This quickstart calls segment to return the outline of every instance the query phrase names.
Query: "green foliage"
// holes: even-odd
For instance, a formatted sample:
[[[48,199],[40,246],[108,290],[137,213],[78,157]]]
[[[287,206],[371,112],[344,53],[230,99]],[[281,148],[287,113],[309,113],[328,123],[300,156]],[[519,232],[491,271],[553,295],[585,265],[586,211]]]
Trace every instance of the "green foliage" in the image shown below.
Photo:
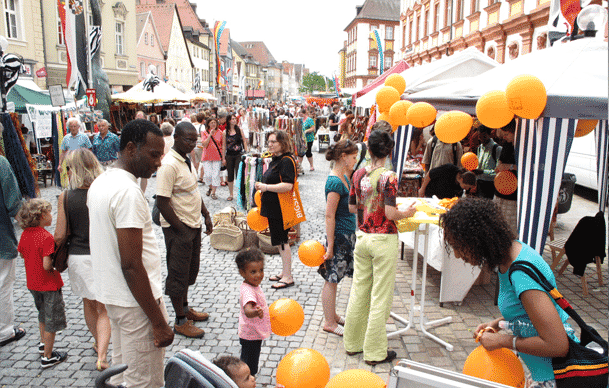
[[[327,81],[328,90],[334,90],[334,83],[332,79],[323,76],[318,74],[317,72],[313,72],[308,74],[303,77],[302,85],[299,89],[299,92],[304,94],[311,93],[317,91],[326,91],[326,83]]]

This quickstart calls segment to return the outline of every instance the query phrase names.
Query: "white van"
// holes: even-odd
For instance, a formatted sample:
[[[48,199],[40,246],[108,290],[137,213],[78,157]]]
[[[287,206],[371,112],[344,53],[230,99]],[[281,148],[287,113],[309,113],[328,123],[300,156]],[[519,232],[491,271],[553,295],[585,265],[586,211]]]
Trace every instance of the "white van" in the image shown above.
[[[595,133],[593,132],[588,135],[578,138],[574,138],[565,168],[565,172],[575,174],[577,179],[576,184],[595,190],[597,190],[597,162],[595,138]]]

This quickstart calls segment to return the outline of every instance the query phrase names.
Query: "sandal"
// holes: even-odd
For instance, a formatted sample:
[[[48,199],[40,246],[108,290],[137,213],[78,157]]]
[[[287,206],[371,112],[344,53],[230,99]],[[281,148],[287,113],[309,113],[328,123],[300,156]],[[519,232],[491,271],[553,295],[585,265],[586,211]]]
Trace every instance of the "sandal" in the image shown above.
[[[14,332],[14,336],[0,342],[0,347],[2,347],[12,342],[17,341],[25,336],[26,332],[24,329],[17,327],[19,326],[14,326],[13,329]]]
[[[338,336],[342,337],[344,333],[344,329],[342,326],[338,326],[333,330],[328,330],[324,328],[323,331],[324,331],[328,333],[334,334]]]
[[[231,197],[230,195],[227,199],[227,201],[232,201],[233,199],[232,195]]]
[[[281,280],[282,276],[281,274],[277,275],[274,275],[270,277],[269,278],[270,281],[276,282],[280,280]]]
[[[288,288],[294,286],[295,284],[293,281],[289,283],[287,283],[283,281],[278,281],[277,283],[270,287],[276,290],[281,289]]]
[[[345,318],[343,317],[339,317],[339,320],[337,322],[338,325],[344,326],[345,324]]]
[[[218,199],[217,198],[216,194],[214,193],[215,194],[211,194],[211,198],[214,200]]]
[[[107,361],[102,360],[98,360],[96,364],[96,367],[97,371],[103,371],[109,368],[109,365]]]
[[[206,193],[207,196],[210,196],[212,190],[211,185],[210,187]]]

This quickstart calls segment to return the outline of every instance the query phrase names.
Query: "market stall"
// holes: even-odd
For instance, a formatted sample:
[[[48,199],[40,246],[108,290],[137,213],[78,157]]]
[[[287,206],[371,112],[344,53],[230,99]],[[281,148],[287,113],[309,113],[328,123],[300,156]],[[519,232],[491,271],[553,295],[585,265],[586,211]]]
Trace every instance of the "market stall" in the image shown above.
[[[547,102],[544,111],[538,119],[518,119],[515,145],[519,175],[518,191],[519,238],[539,252],[543,250],[566,161],[577,124],[580,119],[599,120],[594,135],[597,139],[597,162],[599,209],[604,212],[607,201],[607,155],[609,151],[607,139],[608,133],[607,118],[609,89],[608,82],[608,43],[598,38],[588,38],[561,44],[525,55],[475,77],[410,95],[409,101],[424,101],[434,105],[439,111],[460,110],[474,115],[477,100],[484,94],[492,90],[503,90],[514,77],[524,74],[530,74],[539,78],[545,86],[547,93]],[[399,153],[408,146],[404,143],[398,143]]]

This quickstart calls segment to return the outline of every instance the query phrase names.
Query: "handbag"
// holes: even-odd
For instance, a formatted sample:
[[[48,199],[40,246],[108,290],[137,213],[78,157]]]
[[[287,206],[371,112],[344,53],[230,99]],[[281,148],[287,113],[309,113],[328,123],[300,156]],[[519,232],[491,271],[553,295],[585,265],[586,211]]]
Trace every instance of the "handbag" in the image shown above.
[[[269,229],[267,228],[266,230],[257,233],[258,240],[259,244],[259,248],[263,253],[268,254],[279,254],[279,246],[273,246],[271,243],[271,238]]]
[[[585,323],[581,317],[577,314],[567,300],[552,286],[541,272],[533,264],[518,259],[511,266],[509,270],[509,278],[511,283],[511,274],[515,271],[522,271],[538,283],[579,326],[581,330],[581,339],[580,344],[568,337],[569,349],[566,356],[553,358],[552,362],[557,388],[606,388],[609,376],[608,357],[608,342],[593,328]],[[603,350],[602,354],[585,346],[592,342],[598,344]]]
[[[219,154],[222,159],[222,153],[219,148],[215,140],[211,135],[210,133],[210,138],[213,142],[216,147]],[[220,171],[223,171],[227,169],[226,165],[222,165],[220,169]]]
[[[279,199],[283,221],[284,231],[306,220],[306,218],[303,207],[298,186],[298,181],[295,179],[292,190],[282,193],[277,193]],[[294,166],[295,172],[295,176],[297,176],[296,166],[293,159],[288,156],[288,157]]]
[[[238,251],[243,248],[244,240],[244,235],[242,231],[235,223],[236,210],[232,207],[227,207],[218,213],[213,215],[213,219],[214,225],[213,230],[210,236],[210,245],[217,250]]]
[[[241,220],[238,225],[243,235],[243,249],[253,247],[259,247],[259,242],[257,232],[251,229],[245,220]]]
[[[70,237],[71,231],[67,209],[67,201],[68,191],[64,192],[63,204],[64,212],[66,220],[66,234],[64,238],[60,241],[55,241],[55,247],[54,251],[50,256],[52,260],[53,266],[56,270],[60,272],[64,272],[68,267],[68,254],[70,243],[71,238]]]

